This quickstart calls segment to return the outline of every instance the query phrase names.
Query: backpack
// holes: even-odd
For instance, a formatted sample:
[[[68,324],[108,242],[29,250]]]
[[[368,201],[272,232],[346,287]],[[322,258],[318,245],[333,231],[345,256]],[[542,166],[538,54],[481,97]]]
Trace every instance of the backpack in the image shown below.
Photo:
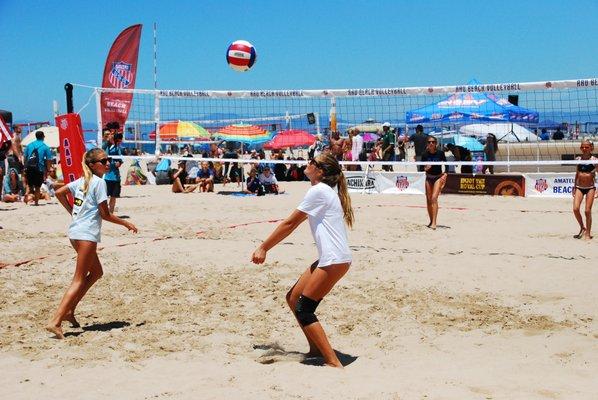
[[[31,153],[26,161],[25,166],[27,170],[35,170],[39,171],[39,159],[38,148],[35,148]]]

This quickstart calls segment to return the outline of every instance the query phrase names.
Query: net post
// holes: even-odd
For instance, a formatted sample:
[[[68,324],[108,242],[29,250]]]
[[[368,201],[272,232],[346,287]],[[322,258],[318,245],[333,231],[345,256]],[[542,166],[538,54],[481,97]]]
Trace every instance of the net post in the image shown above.
[[[155,91],[154,96],[154,110],[155,132],[155,155],[157,159],[160,154],[160,102],[159,95],[158,91]]]
[[[97,89],[98,88],[94,89],[96,101],[97,126],[97,137],[96,139],[97,143],[97,147],[101,147],[102,145],[102,132],[103,124],[101,110],[101,92]]]
[[[316,131],[318,135],[322,132],[320,132],[319,113],[317,111],[315,114],[314,112],[316,119]]]

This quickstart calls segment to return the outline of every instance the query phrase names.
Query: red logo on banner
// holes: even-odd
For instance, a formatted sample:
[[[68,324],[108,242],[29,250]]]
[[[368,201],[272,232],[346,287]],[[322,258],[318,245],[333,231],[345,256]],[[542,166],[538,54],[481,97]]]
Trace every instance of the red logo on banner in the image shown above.
[[[535,188],[538,192],[542,193],[544,191],[548,189],[548,185],[547,180],[542,178],[543,179],[537,179],[535,183]]]
[[[407,176],[397,176],[395,186],[400,190],[406,190],[409,186],[409,182]]]
[[[128,89],[134,89],[135,85],[138,56],[142,25],[134,25],[124,30],[116,39],[113,44],[106,60],[103,77],[102,88]],[[122,128],[124,125],[128,116],[133,97],[132,93],[120,93],[110,92],[101,94],[101,113],[102,123],[105,125],[110,122],[118,122]]]

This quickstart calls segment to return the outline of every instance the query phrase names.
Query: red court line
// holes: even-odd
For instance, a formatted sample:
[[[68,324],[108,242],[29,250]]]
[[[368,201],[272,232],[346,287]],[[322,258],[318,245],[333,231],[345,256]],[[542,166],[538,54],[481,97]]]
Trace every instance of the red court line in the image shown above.
[[[256,224],[267,223],[274,223],[279,222],[285,220],[283,219],[276,219],[272,220],[268,220],[258,221],[240,224],[232,225],[228,226],[222,229],[233,229],[239,227],[252,225]],[[199,235],[207,233],[207,231],[199,231],[195,234]]]
[[[0,263],[0,269],[11,267],[16,267],[30,263],[34,261],[42,260],[51,257],[48,255],[30,259],[8,264],[4,263]],[[271,220],[264,220],[232,225],[224,227],[223,229],[234,229],[240,227],[265,223],[275,223],[285,220],[283,219],[273,219]],[[387,204],[371,204],[373,205],[357,206],[355,209],[370,207],[394,207],[417,208],[426,208],[426,205],[409,205]],[[460,211],[468,211],[472,209],[462,207],[440,207],[440,209],[444,209]],[[147,242],[137,241],[135,242],[125,243],[114,245],[117,247],[122,247],[134,245]],[[151,242],[172,239],[171,235],[152,239]],[[549,211],[543,210],[512,210],[518,212],[540,212],[544,213]],[[207,231],[203,230],[195,232],[198,236],[207,233]],[[99,247],[97,251],[102,251],[104,247]],[[496,210],[484,209],[484,211],[498,211]],[[57,254],[56,257],[64,256],[64,254]],[[555,212],[566,212],[564,211],[552,211]]]

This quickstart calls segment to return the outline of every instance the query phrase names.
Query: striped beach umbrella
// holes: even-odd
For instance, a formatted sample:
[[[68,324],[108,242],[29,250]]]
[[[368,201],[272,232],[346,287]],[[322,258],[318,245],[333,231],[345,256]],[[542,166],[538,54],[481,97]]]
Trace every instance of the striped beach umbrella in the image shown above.
[[[230,125],[220,129],[214,134],[214,137],[222,140],[236,142],[240,142],[246,144],[257,144],[266,142],[271,139],[271,133],[258,126],[241,124],[236,124],[234,125]]]
[[[200,140],[210,140],[211,136],[209,132],[201,126],[189,121],[173,121],[160,125],[160,140],[176,140],[182,138],[192,138]],[[155,131],[150,133],[150,139],[155,139]]]

